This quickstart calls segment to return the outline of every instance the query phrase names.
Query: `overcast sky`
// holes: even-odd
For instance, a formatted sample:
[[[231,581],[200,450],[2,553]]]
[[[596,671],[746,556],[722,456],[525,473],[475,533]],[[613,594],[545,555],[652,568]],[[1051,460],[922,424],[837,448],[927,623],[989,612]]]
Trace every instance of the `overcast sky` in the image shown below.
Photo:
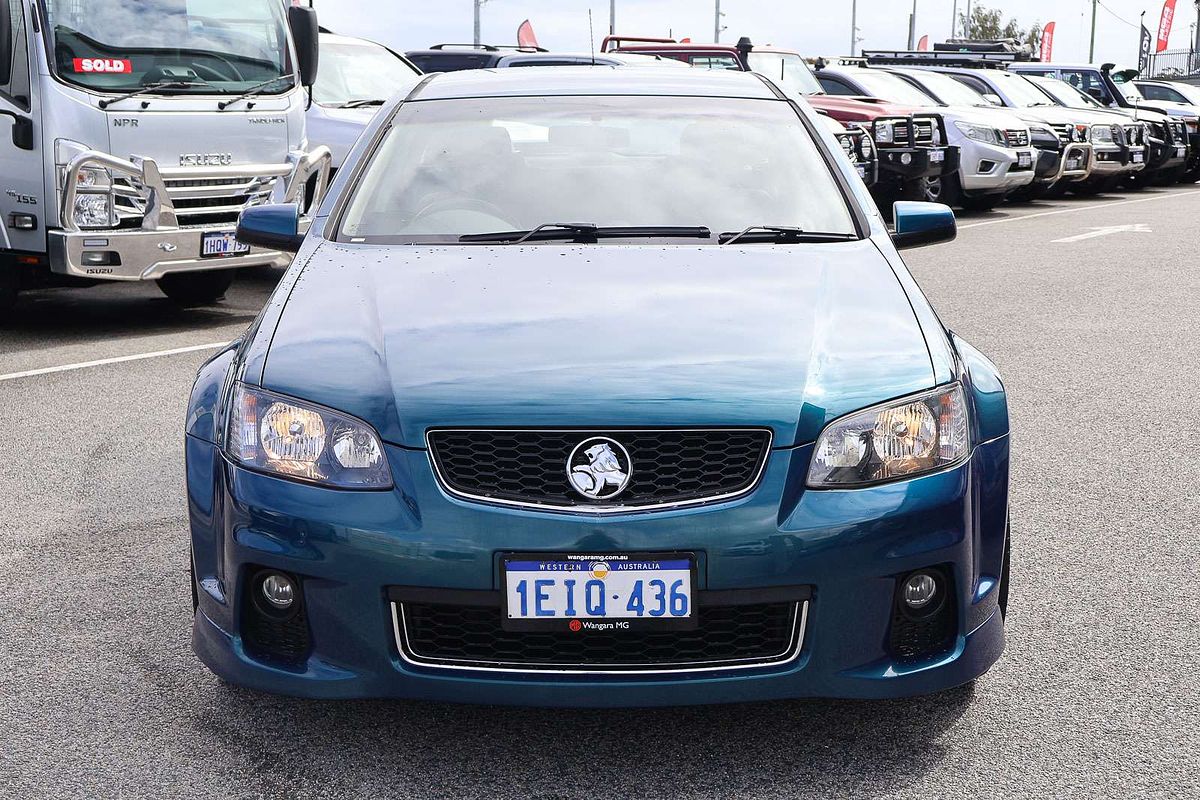
[[[313,0],[323,24],[340,33],[373,38],[402,51],[440,42],[471,42],[474,0]],[[721,0],[725,30],[722,41],[733,41],[745,34],[757,43],[770,43],[795,49],[810,55],[841,55],[850,48],[850,0]],[[521,20],[530,19],[542,46],[558,50],[588,50],[588,8],[592,9],[596,43],[607,31],[610,14],[608,0],[487,0],[481,12],[484,42],[512,43]],[[713,0],[617,0],[617,31],[624,34],[690,36],[697,41],[712,41],[714,26]],[[999,8],[1024,26],[1056,20],[1055,60],[1086,60],[1091,17],[1092,0],[982,0],[985,6]],[[1097,21],[1097,59],[1136,64],[1139,14],[1146,10],[1147,28],[1155,32],[1162,7],[1162,0],[1102,0]],[[858,22],[862,48],[903,48],[907,42],[908,0],[858,0]],[[917,0],[917,37],[928,33],[934,42],[950,35],[953,0]],[[1171,39],[1171,48],[1186,48],[1196,16],[1193,0],[1178,0],[1178,11]],[[960,13],[967,0],[957,0]]]

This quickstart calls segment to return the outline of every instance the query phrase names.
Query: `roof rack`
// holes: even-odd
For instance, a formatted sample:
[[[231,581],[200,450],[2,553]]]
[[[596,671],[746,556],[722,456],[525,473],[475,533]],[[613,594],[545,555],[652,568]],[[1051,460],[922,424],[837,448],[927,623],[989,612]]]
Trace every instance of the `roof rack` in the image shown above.
[[[503,50],[513,50],[521,52],[549,52],[547,48],[535,46],[509,45],[498,45],[463,43],[440,43],[431,46],[427,49],[438,51],[449,49],[469,49],[480,50],[488,52],[497,52]]]
[[[933,51],[1008,54],[1015,56],[1017,60],[1031,60],[1034,55],[1033,47],[1011,38],[991,39],[983,39],[977,40],[961,38],[951,38],[945,42],[935,43],[933,47]]]
[[[951,52],[905,51],[863,50],[863,57],[868,65],[916,65],[932,63],[943,66],[952,66],[976,69],[989,69],[1006,70],[1010,62],[1017,60],[1013,54],[972,52],[968,53]]]
[[[611,52],[617,50],[625,43],[675,44],[679,44],[677,40],[673,38],[663,37],[651,37],[629,36],[611,34],[605,36],[601,44],[601,52]]]

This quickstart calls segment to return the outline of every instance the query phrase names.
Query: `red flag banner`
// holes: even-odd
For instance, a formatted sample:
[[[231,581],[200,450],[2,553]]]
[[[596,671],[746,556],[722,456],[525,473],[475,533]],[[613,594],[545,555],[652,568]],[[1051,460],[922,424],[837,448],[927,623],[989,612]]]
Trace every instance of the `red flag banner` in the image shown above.
[[[917,51],[929,51],[929,35],[923,35],[919,41],[917,47]]]
[[[1161,52],[1167,49],[1175,12],[1176,0],[1165,0],[1160,19],[1156,52]]]
[[[538,42],[531,23],[527,18],[519,27],[517,33],[517,42],[519,47],[528,48],[538,48]]]
[[[1052,57],[1053,45],[1056,23],[1051,21],[1044,26],[1042,33],[1040,45],[1040,60],[1043,62],[1052,62]]]

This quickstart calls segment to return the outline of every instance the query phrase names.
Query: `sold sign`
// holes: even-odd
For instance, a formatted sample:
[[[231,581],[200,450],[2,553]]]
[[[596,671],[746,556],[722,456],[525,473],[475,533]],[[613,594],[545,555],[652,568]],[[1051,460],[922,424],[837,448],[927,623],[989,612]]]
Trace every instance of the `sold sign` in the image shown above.
[[[86,58],[75,58],[73,63],[75,73],[132,73],[132,64],[130,60],[126,59]]]

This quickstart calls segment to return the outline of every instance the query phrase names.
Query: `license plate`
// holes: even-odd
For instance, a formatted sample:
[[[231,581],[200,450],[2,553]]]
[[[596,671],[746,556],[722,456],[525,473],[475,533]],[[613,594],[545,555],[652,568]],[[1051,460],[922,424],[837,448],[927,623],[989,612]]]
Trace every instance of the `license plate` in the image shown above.
[[[1081,165],[1081,159],[1077,158],[1072,158],[1067,161],[1066,169],[1069,171],[1074,171],[1080,169]]]
[[[1134,152],[1132,155],[1132,159],[1133,163],[1143,163],[1144,159],[1144,153],[1140,152]]]
[[[1176,148],[1176,157],[1181,158],[1185,157],[1186,153],[1186,148],[1181,146]]]
[[[500,559],[503,591],[502,628],[514,631],[537,631],[556,630],[583,633],[619,633],[630,630],[695,628],[697,620],[694,605],[695,559],[692,553],[622,554],[506,554]]]
[[[221,232],[209,232],[202,235],[201,257],[208,257],[232,256],[250,252],[250,246],[238,241],[234,232],[227,231]]]
[[[855,166],[860,177],[865,178],[867,174],[867,169],[865,164],[856,164]]]
[[[1032,166],[1032,154],[1028,152],[1020,152],[1018,155],[1018,166],[1021,168],[1028,168]]]
[[[931,150],[929,156],[930,163],[940,163],[944,162],[945,155],[943,150]]]

